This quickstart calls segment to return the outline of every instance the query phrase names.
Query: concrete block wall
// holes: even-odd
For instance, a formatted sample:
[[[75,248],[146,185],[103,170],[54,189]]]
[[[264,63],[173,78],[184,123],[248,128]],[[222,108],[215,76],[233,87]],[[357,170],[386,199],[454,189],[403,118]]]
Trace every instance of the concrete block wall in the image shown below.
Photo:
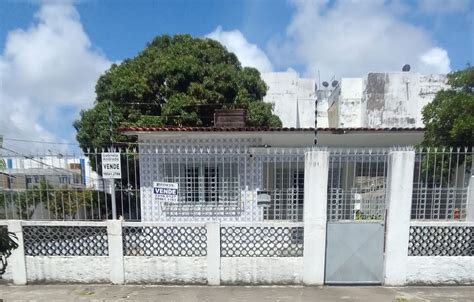
[[[406,275],[405,284],[412,285],[435,285],[439,284],[452,285],[470,285],[474,284],[474,256],[447,255],[443,256],[439,255],[427,255],[423,256],[406,256]],[[470,228],[474,231],[474,221],[411,221],[409,226],[417,227],[441,229],[444,231],[451,228],[459,229],[460,228]],[[471,242],[471,249],[474,248],[473,244],[474,232],[471,232],[470,235],[454,234],[457,239],[457,246],[462,243],[461,237],[468,238]],[[446,238],[446,234],[442,234],[442,238]],[[449,237],[453,236],[452,232]],[[449,249],[450,247],[444,247]]]

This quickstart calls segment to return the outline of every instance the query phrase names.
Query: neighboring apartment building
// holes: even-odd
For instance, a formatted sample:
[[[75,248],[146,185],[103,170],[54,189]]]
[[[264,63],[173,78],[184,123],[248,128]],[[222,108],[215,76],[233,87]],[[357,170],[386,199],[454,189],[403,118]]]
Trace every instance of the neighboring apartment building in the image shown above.
[[[75,157],[47,155],[34,157],[30,159],[17,156],[3,156],[3,160],[6,164],[6,169],[0,173],[0,189],[4,189],[21,190],[28,189],[45,181],[53,187],[62,187],[99,189],[103,188],[102,179],[90,168],[88,157]]]
[[[272,72],[262,74],[262,77],[269,87],[267,94],[264,101],[274,104],[275,113],[281,118],[284,127],[304,128],[314,127],[315,103],[317,98],[317,126],[324,128],[356,128],[423,127],[422,114],[422,108],[434,99],[435,94],[442,89],[448,88],[446,75],[433,74],[427,75],[409,72],[371,72],[366,77],[348,78],[342,78],[340,82],[334,80],[330,83],[323,81],[324,85],[316,86],[316,79],[308,78],[300,78],[296,72]]]
[[[377,73],[373,72],[362,78],[342,78],[340,83],[329,97],[329,127],[342,128],[364,127],[373,128],[400,127],[423,127],[422,112],[423,107],[432,101],[438,91],[448,88],[446,75],[433,74],[423,75],[419,73],[403,72],[389,72]]]
[[[304,128],[315,127],[315,101],[317,97],[319,98],[318,105],[318,127],[328,127],[327,107],[327,98],[329,89],[324,88],[320,90],[315,91],[316,87],[316,79],[308,78],[300,78],[297,72],[271,72],[262,74],[262,78],[267,84],[269,88],[263,101],[274,104],[274,113],[279,116],[283,124],[283,127]]]

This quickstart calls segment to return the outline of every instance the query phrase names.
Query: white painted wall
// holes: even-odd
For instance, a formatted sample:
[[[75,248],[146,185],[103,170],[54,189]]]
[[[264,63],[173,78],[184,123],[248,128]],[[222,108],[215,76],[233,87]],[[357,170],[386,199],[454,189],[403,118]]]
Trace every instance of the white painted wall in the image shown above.
[[[40,283],[44,282],[51,283],[65,282],[70,283],[110,283],[110,272],[109,257],[105,256],[26,256],[27,278],[29,283]]]
[[[2,280],[3,280],[8,283],[12,283],[13,282],[12,267],[11,263],[8,260],[10,259],[7,259],[8,263],[8,265],[6,269],[4,274],[2,276]]]
[[[164,257],[142,256],[124,256],[125,282],[128,283],[146,283],[179,284],[183,283],[190,284],[207,284],[207,268],[206,257]]]
[[[410,285],[437,285],[441,284],[448,285],[470,285],[474,284],[474,257],[470,256],[413,256],[408,257],[407,270],[407,283]]]
[[[303,269],[303,257],[221,257],[221,283],[230,285],[253,284],[301,284],[303,279],[302,275]]]
[[[369,73],[366,80],[366,93],[365,97],[367,109],[366,127],[423,127],[422,116],[422,110],[424,106],[433,100],[437,91],[447,87],[446,78],[444,75],[422,75],[418,73],[402,72],[393,72],[389,73]],[[382,94],[376,96],[380,91]],[[370,92],[377,91],[376,94]]]
[[[373,72],[364,77],[358,78],[341,78],[340,93],[336,89],[329,98],[329,127],[339,127],[343,128],[356,127],[382,128],[399,127],[423,127],[422,114],[423,107],[432,101],[439,90],[448,88],[446,75],[436,74],[423,75],[419,73],[403,72]]]
[[[347,128],[356,127],[361,127],[362,121],[361,122],[362,116],[362,100],[364,85],[363,78],[342,78],[340,84],[340,93],[337,98],[337,102],[332,105],[337,107],[337,112],[338,116],[337,118],[338,122],[335,127]]]
[[[315,90],[316,79],[312,78],[300,78],[298,73],[289,71],[291,72],[276,72],[262,73],[262,79],[265,81],[269,88],[263,101],[274,104],[274,113],[279,116],[282,122],[284,127],[290,127],[305,128],[314,127],[315,121],[315,101],[317,97]],[[318,93],[318,127],[328,127],[327,108],[327,95],[323,93]]]

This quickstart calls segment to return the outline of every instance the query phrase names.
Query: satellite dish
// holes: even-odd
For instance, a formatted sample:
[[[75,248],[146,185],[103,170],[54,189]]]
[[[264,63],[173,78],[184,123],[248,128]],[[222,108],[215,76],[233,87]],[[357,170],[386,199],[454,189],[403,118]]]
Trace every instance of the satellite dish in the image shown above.
[[[410,66],[409,64],[405,64],[402,68],[402,71],[405,72],[409,72],[411,67]]]
[[[325,81],[322,83],[323,87],[327,88],[329,85],[329,83]]]
[[[331,85],[333,88],[337,86],[338,85],[338,81],[337,80],[333,80],[335,81],[332,81]]]

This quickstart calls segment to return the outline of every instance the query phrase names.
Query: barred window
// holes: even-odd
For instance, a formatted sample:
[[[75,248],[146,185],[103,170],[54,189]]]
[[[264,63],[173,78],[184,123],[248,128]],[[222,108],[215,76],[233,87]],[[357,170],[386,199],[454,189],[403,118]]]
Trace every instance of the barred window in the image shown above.
[[[200,162],[201,163],[176,164],[166,164],[164,181],[174,182],[178,183],[179,187],[178,192],[180,202],[188,204],[216,204],[234,202],[238,202],[240,195],[240,191],[238,167],[236,163]]]

